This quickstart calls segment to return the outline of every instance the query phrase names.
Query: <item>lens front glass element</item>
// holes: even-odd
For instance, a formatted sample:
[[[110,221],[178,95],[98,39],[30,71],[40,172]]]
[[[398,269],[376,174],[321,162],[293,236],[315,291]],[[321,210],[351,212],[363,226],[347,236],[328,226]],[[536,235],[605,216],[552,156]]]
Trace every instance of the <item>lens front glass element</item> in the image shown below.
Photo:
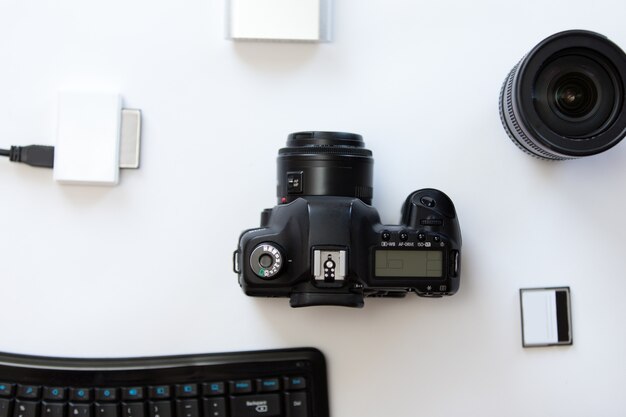
[[[539,117],[554,134],[573,140],[590,138],[596,136],[605,130],[614,120],[618,106],[616,102],[615,91],[619,89],[616,83],[616,78],[609,65],[602,65],[593,57],[593,52],[581,50],[570,50],[558,55],[545,64],[538,74],[534,85],[533,94],[535,108]]]
[[[559,78],[555,83],[554,90],[554,99],[556,107],[560,113],[567,118],[578,119],[589,115],[597,104],[598,94],[597,88],[591,79],[582,73],[568,73]]]

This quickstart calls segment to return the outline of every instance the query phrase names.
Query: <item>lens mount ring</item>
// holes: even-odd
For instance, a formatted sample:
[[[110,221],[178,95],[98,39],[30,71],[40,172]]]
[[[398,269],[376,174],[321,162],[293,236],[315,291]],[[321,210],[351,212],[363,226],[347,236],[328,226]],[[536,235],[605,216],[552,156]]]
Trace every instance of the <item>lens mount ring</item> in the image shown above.
[[[620,48],[605,37],[594,32],[575,30],[558,33],[542,41],[513,68],[503,85],[500,96],[500,113],[502,122],[510,137],[520,148],[534,156],[545,159],[570,159],[600,153],[617,144],[626,134],[625,88],[626,82],[626,56]],[[558,108],[558,99],[550,86],[558,85],[558,78],[569,78],[590,79],[597,93],[595,97],[596,103],[587,102],[584,110],[588,113],[564,112]],[[574,75],[582,72],[582,77]]]

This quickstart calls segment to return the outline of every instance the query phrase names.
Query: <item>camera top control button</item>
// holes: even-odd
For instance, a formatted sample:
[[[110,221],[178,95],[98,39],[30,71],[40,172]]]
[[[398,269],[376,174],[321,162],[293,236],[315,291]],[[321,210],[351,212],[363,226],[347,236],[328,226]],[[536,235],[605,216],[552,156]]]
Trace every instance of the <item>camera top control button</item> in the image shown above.
[[[418,241],[424,241],[426,237],[426,235],[422,232],[421,232],[417,234],[417,237]]]
[[[271,266],[273,262],[273,260],[271,256],[267,254],[264,254],[259,257],[259,263],[261,267],[267,268]]]
[[[264,243],[257,246],[252,252],[250,256],[250,266],[256,275],[262,278],[273,278],[281,269],[283,265],[283,255],[276,247],[268,243]]]
[[[389,241],[391,237],[391,233],[387,230],[384,230],[381,235],[382,240],[385,241]]]
[[[433,238],[434,242],[440,242],[441,238],[438,236],[434,236]]]
[[[399,238],[402,242],[403,240],[403,242],[408,240],[408,233],[406,231],[402,231],[401,233],[400,231]]]
[[[303,171],[291,171],[287,173],[287,190],[288,194],[299,194],[303,192]]]
[[[427,207],[432,208],[436,206],[436,202],[432,197],[428,196],[425,196],[421,197],[420,201],[423,205]]]

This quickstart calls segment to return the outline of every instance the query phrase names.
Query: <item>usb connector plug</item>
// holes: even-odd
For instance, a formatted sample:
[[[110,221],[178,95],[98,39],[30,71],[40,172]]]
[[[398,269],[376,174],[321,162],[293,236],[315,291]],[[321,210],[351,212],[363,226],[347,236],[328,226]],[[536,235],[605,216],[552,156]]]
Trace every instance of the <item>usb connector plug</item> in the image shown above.
[[[11,146],[7,156],[9,157],[10,161],[24,163],[36,167],[53,168],[54,164],[54,146],[33,145],[28,146]]]

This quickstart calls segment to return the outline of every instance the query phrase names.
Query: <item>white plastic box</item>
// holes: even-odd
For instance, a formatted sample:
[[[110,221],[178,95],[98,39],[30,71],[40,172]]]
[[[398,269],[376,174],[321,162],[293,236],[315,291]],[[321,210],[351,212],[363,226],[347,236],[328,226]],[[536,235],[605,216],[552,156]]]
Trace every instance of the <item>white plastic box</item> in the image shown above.
[[[59,94],[58,113],[57,142],[55,148],[54,173],[54,179],[60,183],[69,184],[114,185],[118,183],[121,104],[121,98],[119,94],[71,92],[63,92]]]
[[[331,36],[330,29],[330,0],[227,0],[227,37],[234,40],[271,40],[321,42],[330,41]]]

